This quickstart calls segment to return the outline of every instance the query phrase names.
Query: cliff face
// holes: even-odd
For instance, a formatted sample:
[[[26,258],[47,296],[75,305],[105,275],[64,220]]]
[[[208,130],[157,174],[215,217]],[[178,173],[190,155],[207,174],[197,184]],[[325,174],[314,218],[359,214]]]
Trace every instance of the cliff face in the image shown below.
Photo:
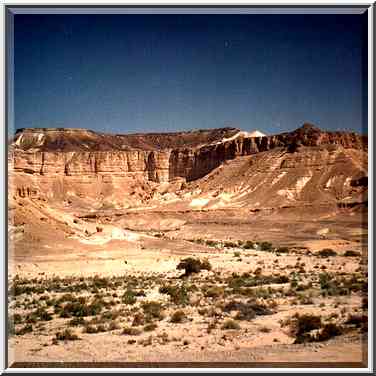
[[[17,196],[45,197],[54,199],[65,200],[72,196],[86,198],[103,203],[107,200],[112,205],[121,207],[148,202],[153,196],[153,192],[167,182],[181,182],[176,185],[177,191],[182,181],[192,182],[204,177],[227,161],[235,161],[242,157],[260,154],[264,152],[275,150],[279,153],[293,156],[293,158],[284,158],[280,168],[293,168],[302,155],[299,150],[304,148],[304,162],[308,167],[310,156],[314,159],[313,149],[322,146],[327,148],[355,150],[367,155],[367,138],[353,133],[333,132],[324,132],[313,126],[307,124],[295,131],[276,135],[261,137],[246,137],[236,129],[228,128],[219,130],[147,135],[107,135],[85,130],[37,129],[19,131],[9,147],[8,161],[10,174],[10,193]],[[181,147],[185,141],[187,146]],[[145,150],[140,148],[145,144]]]
[[[227,160],[231,160],[237,157],[250,155],[270,150],[279,147],[286,148],[288,152],[294,152],[301,146],[307,146],[336,145],[341,146],[346,149],[367,150],[367,137],[358,135],[354,133],[336,132],[324,132],[308,123],[293,132],[263,137],[246,137],[242,136],[226,142],[208,145],[195,150],[189,148],[171,150],[169,167],[170,175],[170,180],[176,177],[183,177],[190,181],[195,180],[204,176]]]
[[[249,155],[279,147],[285,147],[292,153],[300,146],[318,146],[326,144],[340,145],[345,148],[358,150],[367,149],[367,139],[354,133],[332,132],[323,132],[311,125],[305,125],[293,132],[263,137],[236,137],[236,132],[230,128],[220,132],[215,129],[214,134],[199,132],[195,143],[194,132],[189,132],[189,139],[190,147],[180,147],[182,139],[187,138],[188,133],[174,134],[175,142],[179,147],[174,147],[174,141],[171,134],[167,134],[167,141],[163,139],[163,133],[153,137],[155,145],[167,144],[171,147],[160,150],[150,150],[132,149],[128,144],[148,144],[150,149],[152,143],[148,137],[135,139],[135,135],[125,136],[118,136],[98,135],[91,131],[81,130],[59,130],[57,135],[53,138],[50,133],[57,133],[55,130],[40,132],[36,130],[20,132],[11,146],[9,157],[15,172],[22,172],[40,175],[58,174],[67,176],[99,174],[108,174],[121,176],[128,175],[135,175],[150,181],[159,182],[171,181],[177,178],[181,178],[191,181],[204,176],[225,161],[241,156]],[[132,139],[127,142],[127,136]],[[102,148],[110,150],[97,150]]]

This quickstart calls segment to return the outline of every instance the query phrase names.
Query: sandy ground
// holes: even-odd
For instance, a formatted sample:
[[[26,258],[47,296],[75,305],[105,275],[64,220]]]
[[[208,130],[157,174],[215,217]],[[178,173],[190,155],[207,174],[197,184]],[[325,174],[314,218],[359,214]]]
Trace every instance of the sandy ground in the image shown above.
[[[143,223],[139,218],[132,224],[132,218],[127,218],[127,225],[124,229],[124,219],[117,217],[110,220],[81,220],[69,236],[60,236],[57,231],[56,242],[42,232],[33,231],[39,240],[26,245],[21,235],[9,255],[9,281],[13,281],[16,275],[27,280],[35,278],[47,279],[56,276],[89,278],[96,274],[105,277],[121,276],[125,279],[131,276],[142,279],[155,278],[170,283],[177,283],[182,272],[175,268],[183,258],[190,256],[209,260],[213,270],[202,272],[189,282],[203,288],[209,283],[222,283],[234,273],[257,273],[257,269],[262,269],[262,275],[285,275],[290,277],[297,272],[303,273],[302,282],[316,279],[323,272],[335,275],[363,275],[367,266],[367,257],[365,224],[357,217],[336,221],[285,221],[245,219],[239,220],[232,214],[227,217],[217,212],[212,215],[204,213],[186,215],[184,219],[175,212],[170,219],[164,215],[158,229],[139,228]],[[293,345],[294,339],[282,323],[296,313],[320,315],[328,320],[332,316],[343,322],[349,314],[362,314],[362,295],[353,292],[350,296],[321,296],[314,288],[309,294],[311,301],[303,302],[301,295],[276,295],[271,298],[259,298],[266,304],[275,303],[276,307],[271,315],[255,317],[252,321],[240,321],[240,330],[223,330],[221,326],[225,319],[234,318],[234,313],[221,313],[215,318],[197,313],[200,306],[217,309],[231,299],[227,297],[195,298],[197,293],[191,294],[190,304],[182,308],[189,318],[187,322],[173,324],[167,319],[178,307],[170,305],[168,296],[158,293],[158,284],[145,290],[147,296],[138,298],[138,302],[159,301],[166,305],[166,318],[158,322],[156,330],[132,336],[122,334],[122,328],[131,324],[134,314],[132,309],[118,319],[119,328],[101,333],[86,334],[81,327],[73,328],[80,340],[53,342],[57,332],[66,328],[69,320],[56,316],[50,321],[35,324],[33,332],[11,337],[9,343],[9,362],[216,362],[280,364],[285,362],[296,363],[302,362],[339,364],[343,362],[362,363],[367,355],[365,339],[359,330],[354,329],[324,342]],[[220,242],[215,247],[197,243],[197,239],[271,241],[275,247],[289,246],[287,254],[235,247],[227,248]],[[319,257],[317,252],[326,248],[332,248],[338,255],[325,258]],[[40,299],[38,294],[22,295],[15,300],[22,306],[29,299]],[[60,220],[73,223],[73,215],[60,211]],[[290,289],[289,283],[282,285],[268,284],[265,288]],[[345,257],[344,253],[349,250],[359,252],[359,257]],[[13,308],[10,312],[28,313],[26,308]],[[206,329],[213,321],[218,323],[209,334]],[[49,292],[49,297],[60,296]],[[125,308],[121,304],[113,308]],[[84,234],[88,228],[92,233]],[[140,303],[136,303],[135,313]]]

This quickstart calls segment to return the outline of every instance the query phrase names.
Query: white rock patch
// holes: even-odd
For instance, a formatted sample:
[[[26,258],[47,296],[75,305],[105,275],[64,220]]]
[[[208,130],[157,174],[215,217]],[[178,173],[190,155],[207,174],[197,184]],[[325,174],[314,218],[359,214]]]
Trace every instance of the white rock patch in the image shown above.
[[[283,178],[287,173],[285,170],[284,172],[280,173],[277,177],[272,180],[271,185],[274,185],[275,184]]]
[[[209,201],[209,199],[199,198],[195,198],[197,199],[193,199],[189,205],[192,207],[202,207],[206,205]]]

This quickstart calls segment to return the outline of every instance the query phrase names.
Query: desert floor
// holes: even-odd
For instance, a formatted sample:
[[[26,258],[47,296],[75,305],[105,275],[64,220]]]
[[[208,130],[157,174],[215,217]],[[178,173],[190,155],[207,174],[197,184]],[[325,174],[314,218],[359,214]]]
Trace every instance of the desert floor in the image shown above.
[[[88,219],[80,219],[76,225],[91,231],[79,237],[75,231],[69,236],[61,236],[59,225],[47,234],[35,227],[33,231],[36,239],[25,239],[14,229],[15,248],[9,247],[9,314],[10,318],[9,363],[28,362],[215,362],[231,362],[235,367],[255,362],[275,367],[284,363],[341,364],[360,366],[367,358],[367,307],[368,303],[367,226],[362,215],[329,217],[314,221],[304,216],[245,217],[240,220],[236,213],[215,212],[165,213],[147,211],[113,216],[107,213]],[[202,261],[202,271],[184,274],[184,269],[177,269],[180,261],[189,257]],[[72,213],[60,211],[67,224],[73,217]]]

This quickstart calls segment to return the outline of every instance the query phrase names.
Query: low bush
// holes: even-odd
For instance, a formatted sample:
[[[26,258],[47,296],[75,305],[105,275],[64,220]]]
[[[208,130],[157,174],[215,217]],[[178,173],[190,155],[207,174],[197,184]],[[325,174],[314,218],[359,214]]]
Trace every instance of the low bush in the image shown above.
[[[202,270],[211,270],[211,265],[208,260],[201,261],[201,260],[190,257],[189,258],[183,259],[177,266],[177,270],[185,269],[185,273],[184,276],[188,276],[194,273],[198,273]]]
[[[279,253],[285,253],[283,254],[289,253],[289,248],[287,247],[280,247],[276,249],[276,252]]]
[[[15,314],[9,316],[9,320],[15,324],[19,324],[22,323],[22,316],[19,314],[15,313]]]
[[[127,335],[136,336],[141,334],[141,331],[138,329],[131,327],[124,327],[122,333],[123,335]]]
[[[98,332],[97,327],[94,325],[88,323],[86,324],[85,324],[84,328],[84,332],[88,333],[89,334],[94,334]]]
[[[76,317],[95,316],[101,312],[104,306],[104,301],[100,299],[94,299],[91,304],[82,303],[78,301],[70,302],[66,303],[62,308],[60,306],[57,310],[62,318],[69,318],[73,316]]]
[[[260,316],[265,315],[269,315],[273,313],[270,309],[263,304],[261,304],[252,299],[245,303],[244,302],[232,301],[228,303],[223,307],[223,311],[226,312],[237,311],[235,318],[238,320],[244,320],[249,321],[253,319],[258,315]]]
[[[161,303],[153,301],[149,302],[146,302],[142,303],[142,307],[144,314],[145,315],[147,319],[159,319],[159,320],[163,319],[162,308],[163,310]]]
[[[150,324],[145,325],[143,329],[145,333],[146,332],[149,332],[155,330],[158,326],[158,325],[154,323],[150,323]]]
[[[86,324],[86,322],[84,318],[82,317],[75,317],[69,321],[68,324],[70,326],[81,326]]]
[[[222,324],[221,328],[224,330],[238,330],[240,329],[240,325],[235,321],[231,319],[228,319]]]
[[[15,334],[18,335],[25,335],[23,334],[29,333],[33,331],[33,328],[31,324],[26,324],[26,325],[19,329],[15,331]]]
[[[172,314],[170,322],[173,323],[180,323],[184,322],[187,318],[185,312],[181,310],[177,310]]]
[[[205,286],[203,289],[203,292],[205,297],[216,298],[220,297],[224,295],[224,287],[218,286],[208,286],[210,287]]]
[[[273,246],[272,243],[268,242],[261,242],[259,245],[260,250],[263,251],[269,252],[273,250]]]
[[[323,257],[332,257],[337,255],[337,251],[336,253],[333,249],[327,248],[325,248],[323,249],[318,252],[317,253],[318,256]]]
[[[35,311],[34,312],[35,316],[39,318],[39,320],[44,321],[49,321],[53,319],[52,315],[49,313],[43,308],[39,308]]]
[[[252,241],[248,240],[246,241],[242,244],[242,248],[247,250],[255,248],[254,247],[254,243]]]
[[[352,325],[356,327],[357,328],[362,328],[367,326],[368,328],[368,316],[366,315],[356,315],[352,314],[350,315],[349,315],[345,323],[347,325]]]
[[[69,329],[65,329],[64,331],[56,333],[56,339],[60,341],[67,341],[78,340],[79,338],[78,336]]]
[[[183,285],[184,286],[174,286],[170,285],[172,286],[162,286],[159,288],[159,292],[165,294],[169,295],[171,300],[174,304],[181,305],[185,305],[189,303],[189,296],[187,288]]]
[[[137,302],[135,301],[137,300],[136,297],[135,292],[132,292],[134,291],[127,289],[122,296],[122,303],[129,305],[132,305]]]
[[[323,326],[323,328],[312,338],[314,342],[315,341],[319,342],[320,341],[324,341],[328,340],[333,337],[337,336],[343,333],[343,328],[337,324],[333,323],[328,323]]]
[[[357,257],[361,256],[360,252],[355,251],[351,250],[347,250],[344,254],[345,257]]]
[[[320,329],[322,326],[322,321],[320,316],[313,315],[309,314],[305,314],[301,315],[297,314],[292,317],[290,321],[289,320],[291,333],[295,338],[294,344],[295,343],[297,344],[307,342],[312,342],[314,337],[310,333],[311,331]]]
[[[145,318],[143,314],[138,312],[139,313],[136,313],[133,319],[132,326],[140,326],[145,324]]]

